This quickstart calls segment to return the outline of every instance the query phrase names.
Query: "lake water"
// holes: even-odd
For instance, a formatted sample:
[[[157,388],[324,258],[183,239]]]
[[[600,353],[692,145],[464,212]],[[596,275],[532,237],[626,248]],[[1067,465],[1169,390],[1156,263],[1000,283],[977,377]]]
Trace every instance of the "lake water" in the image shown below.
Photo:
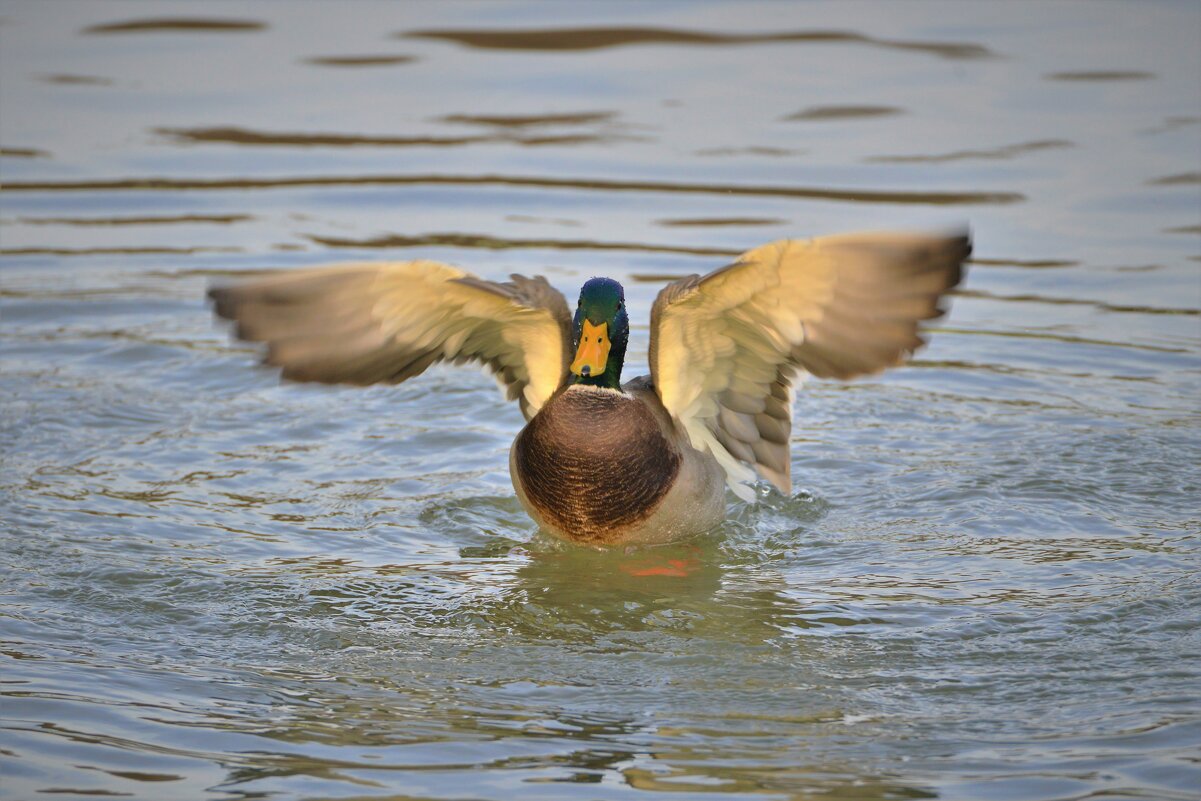
[[[1197,3],[341,3],[4,2],[0,6],[0,797],[194,799],[1198,799],[1201,777],[1201,10]],[[847,385],[811,381],[797,397],[791,496],[766,491],[709,536],[669,548],[607,553],[560,545],[537,533],[513,496],[506,453],[522,419],[479,370],[441,367],[399,387],[347,388],[283,385],[209,316],[205,286],[255,271],[361,259],[438,258],[491,278],[542,273],[571,298],[593,274],[623,281],[635,325],[627,377],[644,371],[649,304],[667,279],[710,270],[764,241],[862,229],[937,227],[970,222],[977,248],[965,285],[911,367]]]

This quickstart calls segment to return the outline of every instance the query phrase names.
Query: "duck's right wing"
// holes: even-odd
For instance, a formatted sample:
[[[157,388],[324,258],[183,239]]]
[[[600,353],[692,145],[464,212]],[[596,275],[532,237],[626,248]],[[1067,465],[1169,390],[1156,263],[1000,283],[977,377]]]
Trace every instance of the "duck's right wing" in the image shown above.
[[[486,281],[453,267],[428,260],[395,263],[365,263],[295,271],[209,290],[217,315],[236,322],[236,335],[245,340],[268,343],[265,364],[281,367],[285,378],[301,381],[356,384],[397,383],[419,374],[437,361],[479,361],[489,366],[511,399],[517,399],[528,420],[567,378],[570,359],[571,318],[565,298],[543,278],[514,275],[505,283]]]
[[[757,471],[785,493],[790,492],[789,436],[791,425],[792,380],[798,371],[841,380],[877,372],[899,363],[923,343],[918,324],[941,314],[940,298],[960,281],[962,264],[972,250],[967,233],[943,236],[899,233],[857,234],[775,242],[746,252],[733,263],[703,277],[691,276],[664,287],[652,308],[650,362],[653,381],[663,404],[697,449],[711,452],[726,471],[729,486],[740,496],[750,500],[749,482]]]

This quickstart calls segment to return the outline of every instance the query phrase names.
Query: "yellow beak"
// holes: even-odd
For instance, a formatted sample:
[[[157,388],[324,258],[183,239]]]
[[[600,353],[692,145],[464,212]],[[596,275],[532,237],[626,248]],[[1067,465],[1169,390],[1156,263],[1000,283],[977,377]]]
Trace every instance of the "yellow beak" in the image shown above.
[[[584,376],[596,376],[604,372],[611,344],[608,336],[607,323],[594,326],[586,318],[583,323],[580,341],[574,360],[570,367],[573,374]]]

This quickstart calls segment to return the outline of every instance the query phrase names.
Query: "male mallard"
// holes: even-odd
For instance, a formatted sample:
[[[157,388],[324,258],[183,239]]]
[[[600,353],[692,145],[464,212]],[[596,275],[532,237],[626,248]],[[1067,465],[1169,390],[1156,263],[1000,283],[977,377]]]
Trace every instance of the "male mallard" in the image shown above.
[[[210,291],[217,315],[237,322],[237,337],[269,343],[264,363],[279,366],[287,379],[351,384],[400,383],[442,360],[483,362],[492,369],[528,420],[510,451],[510,471],[519,500],[540,527],[564,539],[592,545],[663,541],[705,531],[725,518],[724,486],[750,501],[756,472],[786,494],[791,491],[789,450],[793,377],[799,372],[842,380],[894,366],[923,343],[918,322],[938,317],[940,297],[960,281],[962,264],[971,251],[969,237],[882,233],[781,241],[759,247],[707,275],[684,277],[661,290],[651,311],[649,359],[651,375],[619,383],[630,329],[621,284],[603,277],[584,283],[573,319],[563,295],[541,277],[511,276],[511,282],[497,284],[430,260],[310,269]]]

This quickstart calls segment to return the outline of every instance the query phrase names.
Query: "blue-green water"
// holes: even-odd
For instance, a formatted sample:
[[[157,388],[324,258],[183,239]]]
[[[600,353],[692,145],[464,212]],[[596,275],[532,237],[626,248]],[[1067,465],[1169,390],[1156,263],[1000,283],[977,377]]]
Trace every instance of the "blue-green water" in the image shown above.
[[[472,799],[1191,799],[1201,786],[1201,435],[1201,8],[1194,3],[238,4],[1,2],[0,15],[0,797]],[[490,278],[543,273],[570,297],[593,274],[623,280],[637,322],[668,278],[708,270],[763,241],[861,229],[940,226],[971,222],[977,253],[964,287],[913,366],[851,385],[811,382],[798,396],[793,444],[794,496],[730,503],[730,522],[703,539],[663,549],[605,553],[558,545],[536,532],[512,495],[506,453],[522,419],[478,370],[440,367],[403,386],[360,389],[283,385],[213,323],[202,299],[207,283],[258,270],[362,259],[439,258]],[[645,370],[646,325],[634,330],[628,376]]]

